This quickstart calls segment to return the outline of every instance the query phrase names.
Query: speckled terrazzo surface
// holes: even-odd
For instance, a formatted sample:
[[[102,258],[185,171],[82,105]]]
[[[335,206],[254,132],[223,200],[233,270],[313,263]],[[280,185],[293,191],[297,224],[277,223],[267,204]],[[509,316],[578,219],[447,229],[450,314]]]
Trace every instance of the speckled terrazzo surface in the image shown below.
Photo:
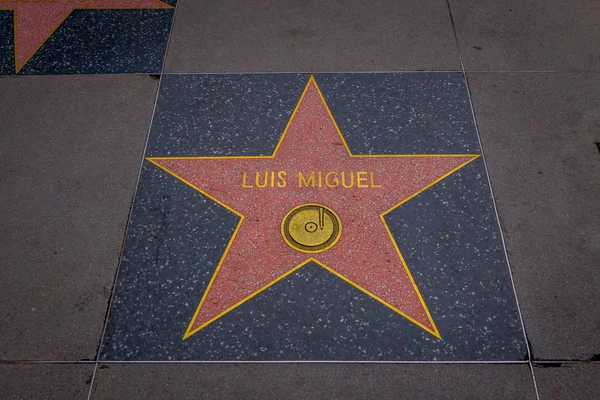
[[[102,360],[526,360],[527,351],[482,159],[476,157],[480,153],[462,73],[315,74],[315,80],[352,154],[429,154],[422,159],[433,163],[432,155],[475,155],[470,161],[385,215],[385,220],[442,339],[405,316],[411,314],[399,305],[401,314],[369,294],[377,293],[377,285],[367,291],[360,277],[347,281],[322,265],[333,265],[330,254],[336,248],[313,256],[316,261],[309,261],[188,336],[196,311],[203,296],[226,302],[222,294],[230,290],[233,298],[243,286],[252,283],[251,271],[263,271],[287,257],[297,260],[288,269],[311,256],[285,247],[258,246],[258,253],[246,260],[240,250],[237,254],[234,245],[243,243],[243,224],[251,223],[247,215],[236,237],[228,245],[241,219],[234,210],[224,207],[202,193],[197,188],[223,200],[228,187],[226,170],[219,190],[216,182],[203,187],[202,177],[194,176],[208,161],[213,175],[221,177],[218,162],[198,158],[187,176],[186,166],[177,171],[174,158],[192,156],[272,156],[299,99],[307,89],[274,159],[245,159],[267,164],[287,154],[286,141],[304,143],[308,155],[293,161],[294,165],[309,159],[312,151],[325,171],[333,161],[312,138],[313,132],[302,124],[305,115],[308,122],[319,120],[316,137],[330,145],[336,140],[326,134],[334,125],[319,117],[317,90],[308,85],[310,75],[264,74],[264,75],[165,75],[144,162],[102,351]],[[228,272],[226,261],[215,271],[227,248],[241,273],[219,285],[219,278]],[[307,203],[298,189],[275,192],[293,202]],[[376,261],[383,244],[364,245],[366,256]],[[408,162],[411,158],[364,158],[361,162]],[[355,273],[368,275],[366,267],[351,265],[353,258],[340,258]],[[354,200],[340,192],[339,208]],[[389,195],[403,200],[401,187],[393,189]],[[310,197],[331,205],[327,197]],[[416,174],[430,164],[418,164]],[[357,247],[339,243],[341,250]],[[194,179],[193,187],[180,180]],[[303,153],[292,145],[293,155]],[[227,164],[222,166],[232,171],[236,166]],[[386,170],[390,176],[402,171]]]
[[[7,75],[21,74],[30,75],[65,74],[146,73],[160,73],[163,64],[176,0],[102,0],[73,2],[68,0],[32,2],[0,2],[0,33],[4,33],[0,42],[0,74]]]

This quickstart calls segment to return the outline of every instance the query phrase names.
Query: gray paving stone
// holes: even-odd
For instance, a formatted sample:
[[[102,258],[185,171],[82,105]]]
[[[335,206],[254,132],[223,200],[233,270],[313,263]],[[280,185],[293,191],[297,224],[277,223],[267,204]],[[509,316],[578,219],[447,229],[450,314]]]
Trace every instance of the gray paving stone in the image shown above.
[[[514,365],[362,365],[358,364],[300,365],[287,364],[239,365],[214,365],[134,364],[124,365],[112,364],[98,368],[92,399],[113,399],[117,398],[138,399],[152,398],[157,399],[196,399],[200,398],[237,399],[462,399],[536,399],[530,371],[526,364]]]
[[[147,76],[89,76],[85,77],[52,77],[4,78],[0,80],[0,155],[3,161],[0,204],[3,214],[1,227],[0,262],[0,315],[2,319],[0,326],[0,360],[26,359],[75,360],[95,357],[119,255],[153,105],[157,81]]]
[[[549,399],[556,400],[572,400],[593,399],[598,398],[598,393],[600,393],[600,364],[562,364],[562,366],[553,368],[534,368],[540,399],[543,400]]]
[[[600,215],[597,211],[600,194],[600,156],[595,142],[600,142],[600,74],[533,74],[501,73],[487,74],[474,73],[468,75],[484,152],[487,158],[491,183],[495,193],[502,227],[505,233],[509,255],[526,328],[536,359],[589,359],[593,354],[600,353],[600,296],[598,290],[600,283]]]
[[[81,365],[47,364],[2,364],[0,368],[0,390],[4,400],[21,399],[85,399],[89,389],[89,383],[94,368],[93,364]]]
[[[231,0],[203,3],[183,0],[178,6],[166,66],[167,72],[251,72],[274,71],[283,72],[409,70],[455,70],[460,69],[446,1],[442,0],[428,0],[417,2],[387,0],[372,2],[362,0],[327,2],[313,0],[300,2],[276,2],[257,0],[241,3]]]
[[[583,71],[600,70],[600,23],[600,8],[596,0],[555,1],[529,0],[511,0],[500,2],[493,0],[475,0],[461,1],[451,0],[451,5],[466,71],[481,70],[530,70]]]

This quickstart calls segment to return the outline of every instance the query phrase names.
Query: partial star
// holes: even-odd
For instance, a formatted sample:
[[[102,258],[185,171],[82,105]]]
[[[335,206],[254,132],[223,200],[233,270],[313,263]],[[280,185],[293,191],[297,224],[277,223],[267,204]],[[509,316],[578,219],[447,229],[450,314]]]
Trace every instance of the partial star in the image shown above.
[[[75,9],[160,9],[173,8],[169,5],[157,0],[23,0],[19,1],[0,1],[0,10],[14,10],[15,59],[16,71],[19,72],[22,68],[54,32]]]

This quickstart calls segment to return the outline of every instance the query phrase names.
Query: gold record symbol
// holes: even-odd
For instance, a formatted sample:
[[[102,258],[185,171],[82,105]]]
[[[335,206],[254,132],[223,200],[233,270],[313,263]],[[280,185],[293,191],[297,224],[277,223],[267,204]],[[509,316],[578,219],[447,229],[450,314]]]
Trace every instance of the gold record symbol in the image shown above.
[[[322,252],[330,248],[337,243],[340,237],[342,228],[339,216],[332,210],[322,205],[316,204],[304,204],[290,210],[282,221],[281,229],[283,238],[289,246],[299,251],[307,253],[317,253]]]

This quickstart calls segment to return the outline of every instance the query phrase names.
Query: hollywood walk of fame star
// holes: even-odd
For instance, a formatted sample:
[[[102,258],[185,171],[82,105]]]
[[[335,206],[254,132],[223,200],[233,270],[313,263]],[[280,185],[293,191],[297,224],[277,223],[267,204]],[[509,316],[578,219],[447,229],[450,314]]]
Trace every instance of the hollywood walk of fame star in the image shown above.
[[[184,335],[185,339],[304,265],[311,260],[381,302],[438,338],[440,334],[412,276],[386,224],[384,215],[474,160],[479,155],[352,155],[315,81],[311,76],[272,156],[160,157],[147,158],[154,164],[238,215],[240,220]],[[311,255],[292,247],[282,234],[282,222],[291,211],[304,204],[319,204],[336,213],[342,226],[338,241],[321,252]],[[345,181],[339,178],[344,171]]]
[[[173,7],[158,0],[25,0],[0,0],[0,10],[14,10],[14,32],[16,73],[20,70],[55,31],[75,9],[163,9]]]

